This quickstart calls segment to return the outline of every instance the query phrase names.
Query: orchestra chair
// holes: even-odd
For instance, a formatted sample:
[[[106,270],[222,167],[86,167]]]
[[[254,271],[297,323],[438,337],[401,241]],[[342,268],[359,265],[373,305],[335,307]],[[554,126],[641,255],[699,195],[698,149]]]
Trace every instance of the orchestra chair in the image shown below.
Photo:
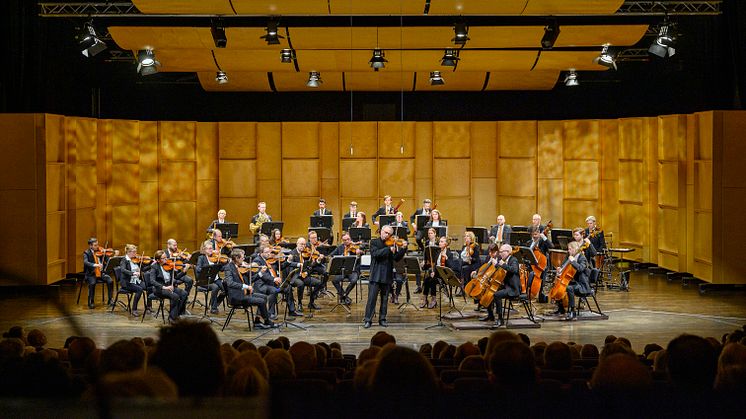
[[[126,311],[131,313],[131,303],[134,293],[134,292],[126,289],[122,287],[121,280],[121,267],[117,265],[114,269],[114,274],[116,283],[118,287],[111,309],[112,314],[114,310],[118,305],[120,305],[127,310]],[[126,307],[122,301],[121,303],[119,300],[120,295],[125,295],[127,300]]]
[[[159,303],[158,307],[155,313],[155,317],[156,319],[160,313],[160,315],[164,324],[166,324],[165,313],[165,305],[164,298],[160,297],[155,294],[154,289],[150,284],[150,275],[146,275],[144,280],[145,286],[144,292],[146,295],[146,299],[144,303],[146,304],[141,317],[141,323],[143,322],[146,314],[148,312],[147,307],[150,306],[152,307],[152,301],[157,300]]]
[[[522,305],[530,321],[535,324],[538,324],[533,313],[531,300],[528,294],[530,291],[535,275],[530,275],[526,288],[526,292],[521,292],[518,296],[512,297],[505,297],[502,306],[504,319],[506,327],[509,325],[510,315],[511,312],[514,308],[514,303]]]
[[[596,290],[591,287],[590,293],[576,293],[577,298],[578,296],[578,301],[575,307],[576,315],[580,314],[581,307],[584,303],[587,306],[589,311],[596,314],[601,315],[605,315],[601,310],[596,297]],[[600,276],[600,270],[597,268],[592,268],[591,273],[589,277],[589,282],[593,283],[598,281]],[[593,300],[596,310],[594,311],[588,299],[589,297]]]
[[[227,295],[224,301],[229,309],[227,316],[223,325],[221,331],[224,331],[227,326],[230,322],[237,309],[242,309],[247,316],[247,320],[249,331],[253,330],[252,322],[254,318],[253,305],[247,303],[233,304]],[[223,284],[223,291],[228,295],[227,285],[224,281]]]
[[[78,280],[79,286],[79,290],[77,298],[77,305],[79,305],[83,287],[87,287],[88,284],[84,277],[82,277]],[[96,285],[102,285],[101,294],[102,304],[105,303],[105,283],[100,277],[96,277]]]

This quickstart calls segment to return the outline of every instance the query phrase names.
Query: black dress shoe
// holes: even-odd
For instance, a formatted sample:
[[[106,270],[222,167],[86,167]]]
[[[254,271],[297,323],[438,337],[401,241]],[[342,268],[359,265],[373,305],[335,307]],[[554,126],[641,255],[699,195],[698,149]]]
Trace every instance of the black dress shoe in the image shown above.
[[[497,319],[499,320],[495,321],[494,326],[495,328],[499,328],[500,327],[505,326],[505,324],[503,320]]]
[[[367,329],[371,327],[372,325],[370,321],[366,321],[363,326],[363,327]]]
[[[319,310],[322,308],[314,302],[312,303],[310,303],[309,306],[310,309]]]
[[[345,296],[344,300],[344,304],[349,305],[352,303],[352,299],[346,296]]]
[[[418,294],[422,293],[422,289],[421,286],[417,286],[416,290],[415,288],[414,294]]]
[[[278,328],[280,326],[271,321],[269,321],[262,324],[265,326],[265,327],[270,329],[274,328]]]
[[[296,311],[291,311],[288,313],[290,316],[297,317],[301,317],[305,316],[303,314]]]
[[[496,319],[492,316],[485,316],[480,318],[479,321],[485,322],[489,321],[493,321]]]
[[[262,323],[255,323],[254,326],[255,328],[265,330],[265,329],[269,329],[270,327],[265,325]]]
[[[212,308],[214,309],[210,309],[210,313],[213,314],[218,314],[219,312],[217,308]]]
[[[139,317],[140,316],[140,312],[137,310],[133,310],[131,314],[135,317]]]
[[[574,311],[571,311],[566,315],[565,320],[569,321],[576,320],[576,316],[577,317]]]
[[[302,313],[304,311],[303,308],[302,304],[298,304],[296,311],[297,312]]]
[[[277,320],[278,318],[277,314],[274,314],[270,315],[270,320]]]
[[[93,304],[88,304],[88,308],[90,309],[94,309],[95,307],[95,305]]]
[[[387,321],[385,320],[381,320],[380,322],[379,320],[379,325],[383,327],[387,327],[388,325]]]

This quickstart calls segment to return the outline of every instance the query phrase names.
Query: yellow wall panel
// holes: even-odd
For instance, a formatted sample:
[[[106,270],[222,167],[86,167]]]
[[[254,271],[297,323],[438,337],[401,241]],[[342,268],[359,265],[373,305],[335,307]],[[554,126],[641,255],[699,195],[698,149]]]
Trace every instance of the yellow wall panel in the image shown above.
[[[571,160],[564,163],[564,180],[565,192],[564,196],[567,198],[588,199],[596,200],[599,196],[599,164],[595,161],[585,161]]]
[[[602,120],[599,129],[599,133],[601,145],[600,152],[600,157],[601,171],[600,175],[602,180],[611,179],[618,179],[619,175],[619,143],[618,139],[619,135],[619,125],[617,120]]]
[[[415,156],[415,122],[378,122],[378,136],[379,158],[400,158],[411,158]]]
[[[616,180],[605,180],[601,182],[602,203],[606,203],[604,205],[600,205],[600,212],[592,215],[596,216],[598,223],[607,236],[610,231],[617,235],[619,231],[619,206],[618,204],[619,198],[618,194],[619,184]]]
[[[503,158],[498,161],[498,187],[501,195],[518,196],[529,196],[534,197],[536,194],[536,165],[534,159],[507,159]]]
[[[641,204],[627,203],[620,203],[620,235],[618,244],[624,246],[633,246],[639,248],[644,245],[647,228],[647,223],[646,210]],[[639,252],[633,256],[636,258],[640,256]]]
[[[196,201],[196,196],[195,186],[196,184],[196,162],[176,161],[163,162],[161,176],[159,182],[159,198],[162,202],[185,201]]]
[[[112,244],[117,248],[123,248],[126,243],[138,244],[139,238],[139,205],[116,205],[112,207],[112,217],[114,221],[112,224]]]
[[[694,153],[693,159],[697,160],[711,160],[713,157],[713,124],[714,112],[702,112],[700,113],[696,113],[697,127],[697,132],[695,136]]]
[[[146,142],[142,135],[141,130],[137,122],[128,121],[112,120],[110,125],[111,133],[111,150],[112,162],[117,163],[136,163],[139,161],[140,145]],[[156,143],[156,138],[153,138],[153,142]],[[157,127],[157,123],[153,123]]]
[[[282,171],[285,175],[282,179],[282,185],[283,197],[310,197],[314,196],[318,197],[319,193],[320,174],[319,167],[319,162],[316,158],[312,160],[283,160],[282,165]]]
[[[96,159],[97,153],[97,120],[88,118],[65,118],[72,123],[68,125],[68,131],[67,136],[75,146],[76,151],[77,161],[91,161]],[[131,150],[134,145],[128,144],[125,149]],[[135,143],[134,147],[138,147]],[[137,154],[136,149],[134,154]]]
[[[226,210],[227,214],[227,219],[231,222],[235,222],[239,223],[239,241],[236,243],[250,242],[251,235],[249,229],[249,224],[253,215],[257,213],[257,203],[258,199],[252,197],[248,198],[241,198],[221,197],[219,203],[218,207]],[[280,212],[277,205],[271,205],[268,201],[267,213],[271,215],[274,219],[279,219]],[[202,229],[206,229],[207,225],[216,218],[216,212],[211,214],[206,223],[198,224],[198,228]]]
[[[585,228],[585,221],[586,217],[592,214],[595,214],[597,209],[596,201],[582,200],[565,200],[564,204],[562,226],[564,228],[573,229],[571,228],[581,227]],[[542,214],[542,223],[547,223],[551,219],[556,227],[560,225],[553,214]]]
[[[66,231],[65,214],[62,212],[57,212],[46,215],[46,243],[47,263],[66,258]]]
[[[82,252],[88,248],[87,241],[90,237],[97,237],[102,246],[112,247],[112,241],[107,237],[102,237],[97,235],[96,230],[96,218],[95,209],[91,208],[85,208],[74,211],[74,226],[68,226],[68,232],[73,236],[72,241],[74,249],[69,249],[73,251],[75,272],[82,271]],[[74,230],[69,229],[74,228]]]
[[[670,115],[658,117],[658,150],[657,157],[661,160],[677,161],[686,159],[686,129],[687,117],[684,115]]]
[[[415,180],[416,198],[418,203],[421,203],[424,199],[428,198],[432,200],[433,194],[433,182],[432,178],[417,178]],[[432,203],[435,204],[435,202]]]
[[[467,197],[471,195],[470,186],[470,169],[469,160],[465,159],[434,159],[433,179],[434,183],[434,191],[437,196],[450,197]]]
[[[155,198],[158,194],[159,188],[157,182],[140,182],[139,224],[138,243],[141,248],[151,253],[158,249],[160,227],[160,223],[164,222],[159,212],[162,204]]]
[[[497,210],[497,202],[495,194],[497,183],[495,178],[472,178],[472,194],[473,212],[472,225],[488,227],[496,222]]]
[[[131,163],[114,163],[112,166],[113,176],[109,191],[109,203],[113,205],[132,204],[137,204],[139,197],[138,189],[139,185],[139,165]]]
[[[433,126],[433,122],[416,122],[416,146],[417,152],[415,162],[415,178],[432,178],[432,168]],[[418,187],[418,195],[420,190]]]
[[[539,121],[537,128],[538,142],[537,149],[538,179],[561,179],[563,175],[563,153],[564,123],[559,121]]]
[[[700,212],[694,211],[693,228],[693,249],[694,253],[693,255],[695,262],[698,261],[705,262],[711,265],[712,263],[712,251],[713,247],[712,236],[712,219],[713,217],[711,212]]]
[[[712,185],[712,161],[701,161],[694,163],[694,209],[712,210],[712,198],[713,194]]]
[[[438,203],[438,209],[441,213],[443,217],[448,223],[448,236],[457,236],[461,241],[464,230],[464,227],[473,225],[472,216],[469,210],[471,206],[471,202],[469,198],[465,198],[443,197],[436,194],[436,199]]]
[[[196,202],[183,202],[162,202],[160,208],[160,222],[161,230],[160,239],[157,243],[157,249],[162,249],[166,244],[166,239],[173,238],[178,241],[180,246],[187,246],[193,249],[196,241]]]
[[[619,119],[619,159],[642,159],[645,152],[643,144],[643,119],[639,118],[633,118],[629,119]]]
[[[622,161],[619,165],[620,169],[619,190],[619,201],[642,202],[643,200],[643,192],[647,186],[644,176],[644,166],[642,162],[634,161]]]
[[[219,173],[221,174],[219,182],[219,193],[220,197],[252,197],[256,196],[256,180],[257,160],[220,160],[219,165]]]
[[[679,162],[662,162],[658,164],[659,173],[658,180],[658,204],[663,205],[677,207],[679,206],[679,190],[680,182],[684,180],[679,178]]]
[[[159,124],[156,122],[139,122],[139,139],[140,143],[139,147],[140,155],[139,163],[140,167],[140,181],[158,181],[158,163],[159,159],[158,140]]]
[[[266,202],[269,215],[273,214],[269,211],[270,207],[276,214],[280,214],[282,209],[281,206],[281,180],[257,180],[257,196],[250,212],[252,216],[257,213],[257,203],[262,201]]]
[[[287,236],[307,236],[308,226],[310,221],[310,217],[314,210],[318,209],[318,198],[314,197],[308,198],[282,198],[282,208],[283,206],[282,216],[284,223],[283,235]]]
[[[555,226],[564,226],[563,201],[563,187],[564,181],[560,179],[559,180],[551,179],[538,179],[537,211],[543,216],[552,218]],[[527,214],[529,217],[533,214]]]
[[[564,147],[564,159],[589,160],[598,160],[600,151],[599,142],[599,122],[596,120],[577,120],[575,121],[564,121],[564,136],[565,140]]]
[[[46,212],[63,211],[65,210],[65,165],[53,163],[51,164],[46,164],[46,184],[45,188],[46,192]],[[95,177],[94,179],[94,186],[95,184]]]
[[[377,154],[378,141],[377,140],[377,122],[339,122],[339,152],[340,158],[375,158]]]
[[[218,123],[198,123],[196,129],[196,148],[197,180],[218,180],[218,162],[219,158],[218,151],[219,138]],[[217,199],[217,189],[215,192],[214,199]]]
[[[282,125],[282,154],[283,158],[319,158],[319,123],[315,122],[284,122]]]
[[[161,149],[160,151],[162,160],[195,160],[196,126],[195,122],[181,122],[161,121],[159,127]]]
[[[197,196],[196,203],[196,234],[198,239],[202,228],[205,227],[216,218],[218,207],[218,182],[215,180],[196,180],[196,192]]]
[[[257,123],[253,122],[218,122],[219,159],[256,159],[256,129]]]
[[[679,210],[667,208],[659,208],[657,212],[658,220],[658,248],[663,251],[667,251],[674,254],[677,254],[685,249],[679,249],[679,235],[686,233],[681,231],[679,227],[680,223],[679,214]],[[674,266],[668,268],[670,269],[679,270],[678,263]]]
[[[96,206],[97,181],[98,175],[95,164],[78,164],[68,169],[74,173],[75,184],[69,187],[74,187],[75,193],[75,208],[70,208],[71,210],[77,208],[88,208]]]
[[[525,226],[530,224],[532,215],[536,212],[536,201],[534,197],[510,197],[500,196],[498,199],[498,209],[497,213],[502,214],[506,217],[506,223],[513,225],[521,225]]]
[[[0,115],[0,129],[4,138],[3,144],[6,148],[5,153],[0,153],[0,165],[3,169],[3,176],[0,176],[0,189],[24,189],[42,187],[41,180],[37,176],[37,143],[35,139],[35,120],[32,115]]]
[[[472,122],[470,135],[471,141],[471,169],[473,178],[495,178],[497,173],[496,169],[497,159],[497,134],[495,122]],[[495,189],[492,189],[493,194]]]
[[[378,176],[379,190],[381,195],[390,195],[393,197],[414,197],[414,184],[412,181],[414,178],[414,159],[383,159],[379,161],[379,172]]]
[[[378,195],[377,186],[378,173],[376,164],[376,160],[340,160],[340,190],[341,196],[353,199],[360,198],[376,198]]]
[[[257,123],[257,179],[263,180],[274,179],[281,179],[281,146],[281,123]]]
[[[344,210],[348,210],[348,204],[341,205],[339,197],[339,183],[337,179],[321,179],[321,192],[320,197],[323,197],[326,201],[328,209],[332,210],[335,221],[335,226],[341,223],[341,217],[346,211],[339,212],[341,207]]]
[[[499,157],[535,157],[537,149],[537,125],[536,121],[498,121]]]
[[[470,122],[433,122],[433,158],[468,158],[470,155]]]
[[[66,149],[64,127],[64,117],[56,115],[46,114],[44,116],[44,123],[46,138],[46,153],[45,157],[47,162],[57,162],[62,163],[66,161],[65,155]]]
[[[321,174],[322,179],[339,179],[339,146],[338,148],[339,125],[336,123],[319,123],[319,139],[321,166],[322,173]]]

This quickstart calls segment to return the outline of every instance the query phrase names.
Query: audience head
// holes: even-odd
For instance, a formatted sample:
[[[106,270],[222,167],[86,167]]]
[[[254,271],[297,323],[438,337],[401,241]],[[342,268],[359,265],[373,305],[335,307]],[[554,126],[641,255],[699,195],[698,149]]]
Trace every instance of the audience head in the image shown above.
[[[667,369],[670,379],[673,384],[686,389],[695,390],[708,390],[712,388],[717,368],[717,353],[705,339],[698,336],[683,334],[670,341],[667,348]]]
[[[477,345],[480,350],[480,354],[484,355],[486,354],[486,350],[489,339],[487,336],[481,338],[477,341]]]
[[[378,331],[375,335],[371,337],[370,344],[372,346],[377,346],[383,348],[386,344],[391,343],[396,344],[396,340],[394,336],[389,334],[384,331]]]
[[[285,336],[280,336],[276,339],[282,344],[282,348],[286,350],[289,350],[290,346],[290,340]]]
[[[469,355],[462,360],[459,365],[459,371],[486,371],[486,362],[483,356],[479,355]]]
[[[269,385],[266,378],[261,375],[255,368],[247,367],[238,371],[229,379],[226,391],[226,395],[234,397],[240,397],[255,396],[266,397],[269,392]]]
[[[44,333],[37,329],[33,329],[28,333],[27,338],[28,345],[36,348],[40,348],[44,347],[47,343],[47,339]]]
[[[373,394],[383,394],[387,395],[381,401],[382,412],[396,412],[402,416],[407,416],[421,413],[421,405],[430,406],[433,397],[437,397],[438,387],[433,367],[424,356],[410,348],[392,345],[388,345],[378,354],[378,364],[372,378],[370,387]]]
[[[239,354],[228,366],[227,371],[228,381],[239,371],[248,368],[254,369],[266,380],[268,380],[270,376],[269,370],[264,358],[261,357],[258,352],[248,351]]]
[[[255,345],[251,342],[244,342],[240,344],[238,348],[237,348],[239,352],[252,351],[257,351],[257,349]]]
[[[440,353],[438,357],[440,359],[448,360],[452,360],[455,354],[456,350],[456,346],[450,344],[444,348]]]
[[[484,355],[487,360],[491,354],[493,349],[500,343],[506,341],[517,341],[521,342],[520,338],[514,333],[507,331],[498,331],[492,333],[489,338]]]
[[[235,349],[232,345],[227,343],[223,343],[220,347],[221,358],[224,366],[227,370],[227,366],[241,353]]]
[[[570,370],[572,367],[572,359],[570,349],[568,345],[562,342],[553,342],[547,346],[544,352],[544,368],[552,370]]]
[[[78,337],[70,342],[68,350],[68,359],[72,368],[75,369],[82,369],[86,366],[86,362],[89,356],[95,351],[96,347],[94,341],[87,337]]]
[[[605,358],[618,353],[635,356],[635,352],[631,348],[625,344],[620,342],[615,341],[604,345],[600,354],[599,359],[602,362]]]
[[[661,346],[655,343],[650,343],[645,345],[643,351],[643,355],[647,358],[651,353],[659,351],[663,349]]]
[[[17,338],[21,340],[24,344],[25,347],[26,343],[26,334],[23,328],[24,327],[19,326],[15,325],[17,326],[12,326],[8,331],[3,333],[3,337],[6,338]]]
[[[467,341],[457,347],[455,353],[453,357],[455,364],[460,364],[461,361],[467,357],[473,355],[480,355],[479,348],[471,342]]]
[[[362,350],[358,356],[357,361],[357,366],[363,365],[365,362],[376,358],[381,349],[380,347],[376,346],[372,346],[363,350]]]
[[[128,340],[121,340],[112,344],[102,352],[99,366],[101,374],[105,374],[113,372],[120,372],[139,371],[144,369],[146,356],[144,348],[133,342]]]
[[[296,372],[308,371],[316,369],[318,362],[316,349],[315,345],[302,341],[298,341],[290,347],[289,352],[293,360]]]
[[[448,343],[442,340],[439,340],[433,345],[432,350],[432,358],[434,359],[439,358],[440,354],[448,345]]]
[[[269,372],[270,381],[277,380],[290,379],[295,378],[295,366],[292,358],[289,352],[283,349],[272,349],[265,355],[264,360]]]
[[[613,335],[607,335],[604,341],[604,345],[605,344],[613,343],[615,340],[616,342],[617,337]]]
[[[530,345],[531,345],[529,336],[524,333],[518,333],[518,336],[523,343],[530,347]]]
[[[314,347],[316,354],[316,358],[317,362],[314,368],[323,368],[326,366],[328,354],[327,350],[328,346],[324,348],[324,345],[320,344],[315,344]]]
[[[105,397],[128,398],[149,398],[169,402],[177,402],[180,390],[170,377],[158,368],[150,368],[146,371],[116,372],[103,376],[96,386],[97,395]]]
[[[658,372],[663,372],[667,371],[667,362],[668,364],[667,349],[662,349],[656,352],[653,362],[653,371]]]
[[[595,346],[597,345],[589,344],[584,344],[581,349],[580,354],[582,359],[598,359],[599,357],[599,352],[598,347]]]
[[[428,343],[427,343],[420,345],[419,351],[421,354],[427,358],[432,358],[433,348],[432,344]]]
[[[20,359],[24,356],[24,350],[25,346],[22,340],[18,338],[4,338],[0,343],[0,365],[11,360]]]
[[[602,397],[620,401],[634,401],[647,396],[653,385],[652,376],[648,368],[635,357],[628,354],[616,353],[602,360],[595,370],[590,383],[591,389]]]
[[[520,341],[505,340],[496,345],[493,349],[489,358],[489,368],[490,378],[492,382],[505,388],[510,388],[514,386],[520,389],[534,386],[536,382],[536,365],[533,353],[529,347],[524,343]]]

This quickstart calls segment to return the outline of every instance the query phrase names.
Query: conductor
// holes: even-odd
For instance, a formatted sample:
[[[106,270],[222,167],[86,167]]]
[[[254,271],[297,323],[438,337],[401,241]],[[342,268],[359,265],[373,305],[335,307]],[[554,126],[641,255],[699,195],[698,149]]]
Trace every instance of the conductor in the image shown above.
[[[379,325],[386,327],[388,326],[386,319],[387,313],[387,303],[390,287],[393,282],[394,274],[394,262],[402,259],[405,255],[407,247],[407,241],[390,243],[392,240],[393,228],[390,226],[385,226],[381,229],[380,238],[374,239],[370,241],[371,255],[371,259],[368,301],[366,305],[364,321],[364,328],[370,328],[373,314],[376,304],[376,299],[380,297]]]

